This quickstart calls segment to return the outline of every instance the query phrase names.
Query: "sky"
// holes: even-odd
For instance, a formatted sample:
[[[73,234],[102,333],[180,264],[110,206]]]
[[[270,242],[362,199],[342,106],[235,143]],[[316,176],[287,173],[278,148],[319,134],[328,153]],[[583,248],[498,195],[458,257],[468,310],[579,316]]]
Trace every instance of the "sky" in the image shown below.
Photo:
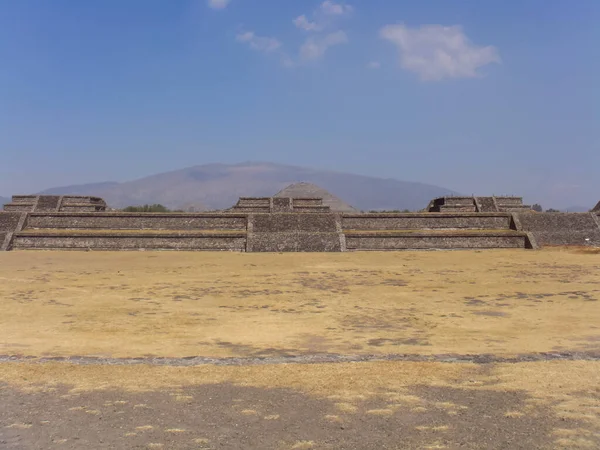
[[[395,0],[0,0],[0,195],[35,192],[49,187],[104,181],[124,181],[199,164],[266,161],[434,184],[466,194],[524,195],[526,201],[554,207],[593,206],[600,198],[600,4],[597,0],[409,1]]]

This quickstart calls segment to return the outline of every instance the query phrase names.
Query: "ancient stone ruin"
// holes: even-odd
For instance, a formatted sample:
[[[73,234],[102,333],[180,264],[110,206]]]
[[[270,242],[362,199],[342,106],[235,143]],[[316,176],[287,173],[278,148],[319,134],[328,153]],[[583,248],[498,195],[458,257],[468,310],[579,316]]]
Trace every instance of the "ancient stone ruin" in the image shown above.
[[[12,201],[4,206],[4,210],[10,212],[96,212],[105,211],[107,206],[105,201],[99,197],[85,196],[63,196],[41,195],[17,195],[12,197]]]
[[[170,250],[268,252],[324,252],[447,249],[536,248],[540,245],[600,245],[600,213],[598,209],[588,213],[535,213],[517,197],[445,197],[432,200],[424,213],[376,213],[342,212],[333,210],[331,200],[326,205],[322,197],[286,197],[240,198],[237,204],[228,210],[209,213],[130,213],[106,210],[106,202],[96,197],[58,196],[15,196],[0,214],[0,250]]]
[[[504,196],[480,197],[453,196],[451,197],[443,197],[437,198],[431,201],[428,207],[428,212],[521,212],[531,210],[531,206],[524,205],[521,197]]]
[[[329,207],[331,211],[335,212],[352,213],[356,213],[360,211],[353,207],[324,189],[311,183],[302,182],[298,183],[295,183],[288,186],[273,196],[276,197],[303,198],[312,198],[321,199],[322,204]]]

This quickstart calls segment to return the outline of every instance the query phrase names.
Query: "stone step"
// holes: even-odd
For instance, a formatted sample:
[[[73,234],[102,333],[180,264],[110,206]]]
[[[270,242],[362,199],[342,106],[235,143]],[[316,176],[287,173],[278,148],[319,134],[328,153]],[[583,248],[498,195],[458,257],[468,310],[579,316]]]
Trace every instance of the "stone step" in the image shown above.
[[[37,196],[33,195],[13,195],[10,203],[26,203],[32,205],[36,202]]]
[[[526,211],[531,210],[531,206],[529,205],[510,205],[498,204],[498,209],[503,212],[522,212]]]
[[[511,225],[511,214],[499,212],[485,213],[468,212],[452,213],[411,213],[389,214],[382,213],[360,214],[343,214],[342,219],[342,230],[373,230],[436,229],[489,229],[493,230],[502,229],[509,230]]]
[[[14,234],[12,244],[13,250],[153,250],[228,251],[246,251],[246,233],[234,230],[204,230],[200,231],[180,230],[78,230],[53,229],[35,230],[30,229]]]
[[[439,206],[440,212],[476,212],[476,208],[474,204],[455,204],[451,205],[443,205]]]
[[[23,203],[18,202],[16,203],[9,203],[4,205],[4,211],[9,212],[29,212],[33,210],[34,205],[23,202]]]
[[[74,229],[93,230],[97,229],[120,230],[145,230],[149,229],[156,230],[194,230],[217,229],[238,230],[245,231],[247,227],[247,218],[245,214],[203,213],[135,213],[113,212],[97,212],[73,213],[62,212],[58,213],[29,213],[26,228],[43,229]]]
[[[456,197],[446,197],[445,196],[443,205],[461,205],[465,204],[470,205],[474,205],[474,201],[473,197],[467,196],[458,196]]]
[[[523,201],[521,197],[505,196],[500,197],[496,196],[495,199],[498,205],[508,205],[519,206],[523,204]]]
[[[350,251],[369,251],[404,250],[482,249],[517,248],[529,248],[531,244],[526,233],[508,230],[389,230],[387,231],[349,231],[345,232],[346,249]]]

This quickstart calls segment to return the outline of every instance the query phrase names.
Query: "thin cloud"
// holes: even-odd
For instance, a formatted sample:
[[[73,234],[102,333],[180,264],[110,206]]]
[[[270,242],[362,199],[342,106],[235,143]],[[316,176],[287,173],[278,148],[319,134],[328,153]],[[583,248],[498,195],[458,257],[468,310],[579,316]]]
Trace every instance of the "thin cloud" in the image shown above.
[[[461,26],[424,25],[417,28],[410,28],[402,24],[385,26],[380,31],[380,36],[397,46],[400,54],[400,64],[405,69],[417,73],[422,80],[437,81],[447,78],[469,78],[479,76],[478,69],[488,64],[501,62],[497,49],[492,46],[478,46],[473,44],[464,33]]]
[[[282,45],[280,41],[275,38],[258,36],[252,31],[241,33],[236,36],[236,40],[239,42],[248,44],[251,49],[262,52],[267,53],[273,52],[279,49]]]
[[[381,67],[381,63],[377,61],[372,61],[367,64],[367,68],[375,70],[380,68]]]
[[[336,17],[341,17],[350,14],[353,10],[352,6],[341,3],[336,3],[330,0],[326,0],[314,11],[312,20],[309,20],[307,16],[303,14],[295,18],[293,22],[297,28],[310,32],[321,31],[324,29],[329,27],[334,22]]]
[[[353,10],[352,6],[340,3],[329,0],[324,0],[309,18],[305,13],[291,20],[298,29],[311,33],[300,47],[297,54],[292,55],[282,50],[282,43],[275,38],[258,36],[251,31],[238,34],[236,38],[238,42],[249,44],[252,49],[266,53],[276,53],[280,58],[281,64],[287,68],[294,68],[321,59],[330,48],[348,42],[348,38],[345,32],[340,30],[336,31],[334,26],[338,18],[350,14]]]
[[[341,3],[336,3],[330,0],[326,0],[321,4],[320,9],[324,14],[331,15],[343,15],[351,13],[353,10],[352,6]]]
[[[307,31],[317,31],[321,29],[320,25],[315,22],[313,22],[309,21],[305,15],[301,15],[294,19],[293,22],[297,28]]]
[[[301,47],[300,50],[300,60],[305,62],[312,61],[322,58],[328,49],[331,47],[343,44],[349,42],[346,33],[342,31],[336,31],[338,32],[331,33],[323,37],[309,37]]]
[[[224,9],[228,6],[231,1],[232,0],[207,0],[207,3],[210,8],[215,9]]]

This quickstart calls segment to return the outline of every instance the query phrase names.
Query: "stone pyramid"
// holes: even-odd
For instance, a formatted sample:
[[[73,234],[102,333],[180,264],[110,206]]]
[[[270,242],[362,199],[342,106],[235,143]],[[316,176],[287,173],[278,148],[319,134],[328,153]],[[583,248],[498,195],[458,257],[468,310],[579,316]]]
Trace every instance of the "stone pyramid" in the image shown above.
[[[324,189],[316,185],[305,182],[299,182],[288,186],[276,194],[275,197],[309,198],[323,198],[323,205],[329,206],[332,212],[358,212],[358,210],[349,205],[340,199]]]

